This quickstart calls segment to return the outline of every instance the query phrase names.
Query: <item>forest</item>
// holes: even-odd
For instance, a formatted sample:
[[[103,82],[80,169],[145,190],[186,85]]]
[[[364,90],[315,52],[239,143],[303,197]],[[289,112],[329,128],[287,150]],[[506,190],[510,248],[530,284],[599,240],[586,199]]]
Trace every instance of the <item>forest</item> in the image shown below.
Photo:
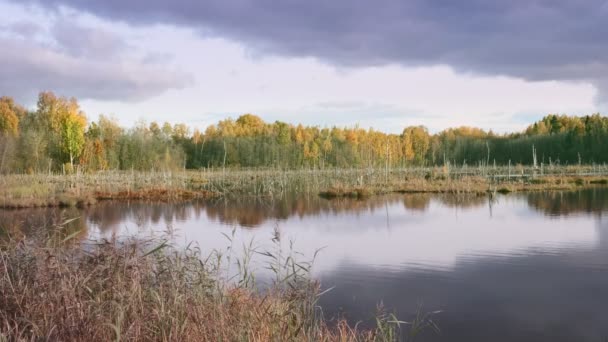
[[[228,118],[206,128],[204,132],[179,124],[138,122],[133,128],[122,128],[114,118],[100,114],[98,121],[89,121],[76,99],[57,96],[51,92],[41,92],[35,110],[27,110],[8,96],[0,97],[0,173],[93,172],[101,170],[170,170],[220,167],[241,168],[323,169],[328,168],[362,168],[454,165],[541,165],[601,164],[608,162],[608,149],[602,144],[608,141],[608,118],[600,115],[574,116],[550,114],[521,132],[498,134],[478,128],[466,127],[450,128],[432,135],[424,126],[405,127],[401,134],[388,134],[372,129],[310,126],[296,125],[278,121],[269,124],[253,114],[244,114],[236,119]]]

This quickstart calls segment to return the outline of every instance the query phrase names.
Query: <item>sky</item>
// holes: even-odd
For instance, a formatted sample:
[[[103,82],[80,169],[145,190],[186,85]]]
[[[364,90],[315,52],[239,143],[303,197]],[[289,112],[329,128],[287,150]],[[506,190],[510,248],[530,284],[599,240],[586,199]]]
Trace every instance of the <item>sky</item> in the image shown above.
[[[141,120],[180,123],[201,129],[222,119],[252,112],[270,123],[276,120],[322,126],[361,126],[398,134],[408,125],[425,125],[432,133],[453,126],[469,125],[501,132],[518,131],[549,113],[581,115],[607,111],[608,99],[608,0],[521,0],[499,1],[475,0],[281,0],[104,0],[0,0],[0,95],[12,96],[27,107],[34,107],[39,91],[50,90],[61,96],[76,97],[91,120],[102,114],[114,116],[127,127]]]

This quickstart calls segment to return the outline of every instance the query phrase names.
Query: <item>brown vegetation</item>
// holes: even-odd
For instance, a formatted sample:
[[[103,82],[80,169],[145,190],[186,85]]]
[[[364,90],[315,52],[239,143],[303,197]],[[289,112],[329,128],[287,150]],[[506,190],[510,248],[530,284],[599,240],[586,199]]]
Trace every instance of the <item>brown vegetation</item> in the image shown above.
[[[344,197],[363,198],[376,194],[391,193],[503,193],[525,191],[558,190],[572,190],[584,187],[597,187],[608,185],[608,177],[603,171],[590,167],[580,166],[555,168],[541,171],[531,168],[508,169],[504,168],[454,168],[447,170],[440,168],[364,169],[303,170],[298,171],[274,169],[250,170],[216,170],[165,172],[131,172],[111,171],[88,174],[62,175],[8,175],[0,177],[0,208],[15,208],[57,206],[87,206],[103,200],[126,200],[181,201],[218,196],[233,197],[245,196],[278,198],[291,194],[313,194],[328,198]]]
[[[343,320],[330,327],[323,319],[316,302],[319,295],[319,285],[308,278],[308,264],[297,264],[293,259],[269,261],[284,264],[285,270],[277,270],[277,279],[269,289],[263,291],[254,289],[251,280],[252,276],[245,270],[239,274],[238,282],[228,283],[220,279],[220,254],[203,259],[198,248],[188,248],[183,251],[177,251],[163,242],[122,241],[100,242],[83,245],[71,241],[72,234],[64,238],[60,227],[56,227],[47,239],[8,240],[3,243],[0,252],[0,340],[19,341],[53,340],[72,341],[105,341],[112,340],[157,341],[390,341],[398,339],[398,324],[391,315],[379,315],[378,328],[362,331],[350,326]],[[425,322],[421,322],[412,333],[416,333]]]
[[[202,188],[192,182],[190,176],[184,174],[107,172],[105,173],[70,175],[5,175],[0,180],[0,208],[11,209],[34,207],[54,207],[58,206],[73,207],[85,207],[104,200],[139,200],[162,201],[180,201],[211,197],[218,194]]]
[[[366,188],[354,187],[333,187],[319,192],[319,196],[329,199],[344,197],[357,198],[363,198],[375,194],[398,193],[427,193],[476,194],[496,193],[507,194],[513,192],[548,191],[563,191],[602,186],[608,184],[608,179],[590,176],[581,177],[571,176],[549,176],[532,179],[522,179],[513,181],[503,180],[498,181],[477,176],[467,176],[457,179],[429,179],[419,178],[407,179],[395,184],[370,186]]]

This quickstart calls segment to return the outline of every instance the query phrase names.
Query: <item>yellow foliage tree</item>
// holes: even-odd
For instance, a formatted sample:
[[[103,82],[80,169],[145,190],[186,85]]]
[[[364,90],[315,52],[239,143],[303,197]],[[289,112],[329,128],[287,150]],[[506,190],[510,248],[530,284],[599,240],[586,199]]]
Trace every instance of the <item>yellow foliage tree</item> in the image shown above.
[[[0,97],[0,134],[8,134],[14,136],[18,134],[20,117],[24,116],[25,110],[14,103],[13,99],[9,97]]]
[[[406,161],[418,163],[422,163],[429,148],[431,138],[426,128],[422,126],[411,126],[405,128],[402,134],[403,155]]]

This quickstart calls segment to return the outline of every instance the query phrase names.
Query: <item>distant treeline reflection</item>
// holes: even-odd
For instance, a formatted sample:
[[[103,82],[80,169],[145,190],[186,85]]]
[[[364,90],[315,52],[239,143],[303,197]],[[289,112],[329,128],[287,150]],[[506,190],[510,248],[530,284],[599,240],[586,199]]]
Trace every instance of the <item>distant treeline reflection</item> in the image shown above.
[[[533,208],[548,215],[555,216],[560,216],[581,213],[596,213],[600,214],[608,209],[608,192],[604,189],[589,189],[585,190],[570,192],[547,192],[531,193],[527,194],[528,205]]]
[[[345,199],[326,200],[315,196],[286,197],[280,200],[247,197],[236,200],[219,199],[184,203],[128,202],[106,202],[84,209],[70,208],[62,209],[52,208],[0,211],[0,226],[4,232],[36,234],[40,227],[51,227],[71,218],[80,217],[62,228],[66,236],[80,230],[82,238],[87,236],[88,227],[95,226],[102,234],[110,234],[118,229],[126,221],[134,222],[141,229],[145,229],[151,225],[179,228],[180,223],[203,216],[227,225],[254,228],[271,221],[287,220],[292,217],[325,216],[358,213],[371,213],[401,204],[408,212],[426,212],[433,203],[446,207],[466,209],[493,205],[500,201],[515,200],[525,200],[529,207],[546,215],[556,216],[583,213],[589,214],[594,213],[600,214],[608,209],[608,189],[588,189],[574,192],[542,192],[494,197],[470,194],[413,194],[378,196],[363,200]]]

